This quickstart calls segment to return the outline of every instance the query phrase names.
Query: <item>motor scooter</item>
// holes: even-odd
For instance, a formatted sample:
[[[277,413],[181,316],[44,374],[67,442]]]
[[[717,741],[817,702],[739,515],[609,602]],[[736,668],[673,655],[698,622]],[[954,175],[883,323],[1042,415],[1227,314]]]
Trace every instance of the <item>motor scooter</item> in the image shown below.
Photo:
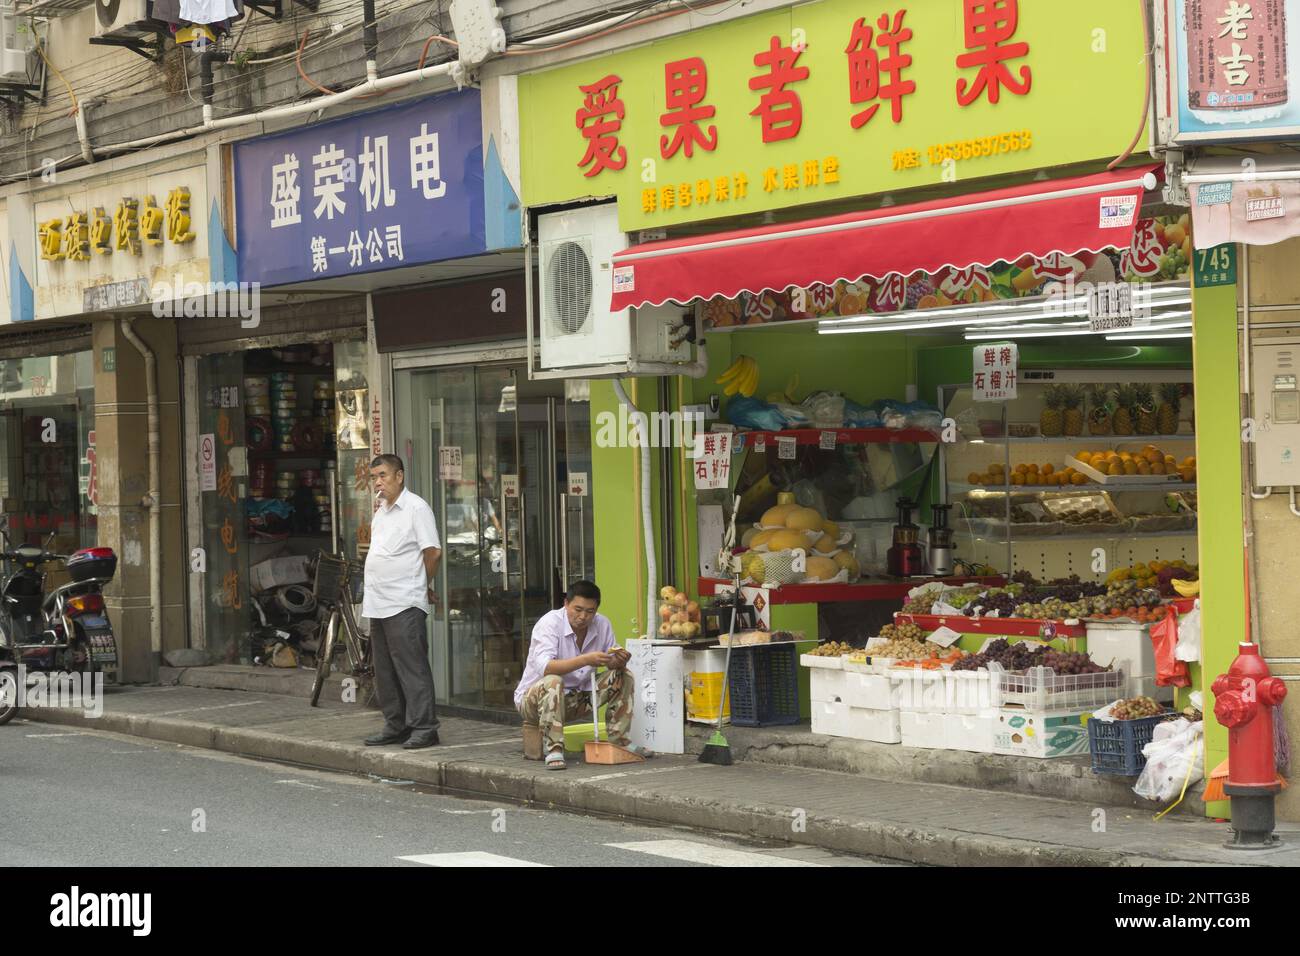
[[[53,536],[43,546],[23,545],[13,549],[6,531],[0,528],[5,547],[0,554],[4,572],[0,573],[0,725],[10,721],[17,712],[19,664],[29,673],[53,673],[57,672],[104,673],[106,681],[116,682],[119,664],[115,634],[106,612],[102,589],[114,577],[118,559],[111,548],[85,548],[65,557],[46,550]],[[45,595],[46,564],[63,560],[72,580]]]

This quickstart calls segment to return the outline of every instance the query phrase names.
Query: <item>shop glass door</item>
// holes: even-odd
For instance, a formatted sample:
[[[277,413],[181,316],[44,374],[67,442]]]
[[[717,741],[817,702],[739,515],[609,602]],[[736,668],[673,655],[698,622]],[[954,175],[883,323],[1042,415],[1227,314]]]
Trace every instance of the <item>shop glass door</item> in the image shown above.
[[[537,619],[561,603],[565,584],[593,568],[589,501],[565,500],[571,456],[589,470],[590,450],[585,403],[565,403],[563,383],[530,383],[522,366],[482,366],[398,371],[394,383],[397,452],[407,464],[407,485],[433,507],[444,547],[437,591],[444,600],[429,617],[430,651],[439,703],[510,710],[526,656],[529,636]],[[565,418],[585,420],[569,430]],[[564,528],[568,528],[568,562],[565,558]]]

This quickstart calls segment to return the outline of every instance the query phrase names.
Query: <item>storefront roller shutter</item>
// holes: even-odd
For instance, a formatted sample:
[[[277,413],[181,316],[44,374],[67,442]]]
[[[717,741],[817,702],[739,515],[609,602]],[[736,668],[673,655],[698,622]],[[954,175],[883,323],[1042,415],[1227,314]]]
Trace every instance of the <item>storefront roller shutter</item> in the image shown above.
[[[260,321],[255,327],[245,328],[239,317],[221,318],[177,318],[181,354],[192,355],[212,354],[257,347],[273,347],[312,341],[335,341],[364,338],[366,333],[366,303],[364,295],[316,300],[285,305],[263,306],[260,311]]]
[[[92,346],[91,326],[85,324],[73,325],[51,325],[47,323],[41,323],[35,326],[10,326],[14,331],[7,330],[0,334],[0,360],[47,356],[90,350]]]

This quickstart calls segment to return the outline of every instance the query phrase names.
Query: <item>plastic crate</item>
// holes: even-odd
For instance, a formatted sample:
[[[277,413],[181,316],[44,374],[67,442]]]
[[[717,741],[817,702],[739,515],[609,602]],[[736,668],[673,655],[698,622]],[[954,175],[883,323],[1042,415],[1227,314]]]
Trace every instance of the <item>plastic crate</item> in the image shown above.
[[[1172,711],[1159,715],[1129,720],[1104,721],[1096,718],[1090,719],[1087,724],[1093,773],[1126,776],[1138,776],[1147,762],[1142,752],[1143,747],[1152,741],[1156,726],[1172,716]]]
[[[1127,684],[1126,676],[1122,670],[1075,675],[1057,675],[1050,667],[1033,667],[1023,672],[1007,672],[994,662],[987,668],[996,675],[999,706],[1019,706],[1029,710],[1044,711],[1098,709],[1125,695]]]
[[[729,698],[732,724],[739,726],[761,726],[794,724],[800,720],[798,685],[798,657],[795,642],[738,646],[733,649],[729,673]]]

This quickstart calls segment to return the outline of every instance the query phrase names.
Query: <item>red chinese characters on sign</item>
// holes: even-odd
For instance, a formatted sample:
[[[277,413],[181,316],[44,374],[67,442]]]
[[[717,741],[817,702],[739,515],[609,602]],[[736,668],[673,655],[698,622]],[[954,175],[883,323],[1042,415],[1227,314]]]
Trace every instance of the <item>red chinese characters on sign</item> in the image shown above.
[[[790,84],[807,79],[809,75],[809,68],[795,65],[803,50],[782,45],[779,37],[771,36],[769,50],[756,54],[753,59],[755,66],[767,68],[767,72],[749,79],[749,88],[754,91],[767,90],[760,98],[759,105],[749,113],[762,119],[762,141],[766,143],[796,138],[801,128],[802,120],[802,105],[798,94],[785,88]]]
[[[960,269],[953,269],[947,280],[941,285],[945,293],[958,294],[966,292],[977,286],[985,290],[990,290],[992,286],[992,281],[985,267],[974,265]]]
[[[1160,258],[1164,250],[1157,233],[1157,225],[1154,219],[1145,219],[1138,222],[1130,248],[1122,252],[1120,264],[1121,274],[1133,274],[1142,278],[1148,278],[1160,272]]]
[[[626,148],[619,144],[617,135],[625,114],[624,105],[618,95],[618,85],[622,82],[619,76],[611,74],[590,85],[582,85],[578,88],[585,94],[584,104],[575,114],[575,124],[587,141],[586,153],[577,165],[588,168],[583,174],[588,177],[595,176],[605,169],[622,170],[626,164]]]
[[[848,48],[850,99],[855,106],[878,99],[891,102],[892,122],[899,123],[902,118],[902,98],[916,91],[916,82],[902,79],[902,70],[912,64],[912,56],[900,52],[901,45],[912,38],[913,32],[902,25],[906,10],[898,10],[891,23],[888,14],[882,14],[877,22],[879,37],[873,37],[873,30],[862,17],[854,23]],[[851,118],[851,127],[858,130],[873,118],[880,105],[877,101]],[[876,49],[877,45],[884,53],[883,58]]]
[[[957,101],[966,107],[987,92],[989,103],[998,104],[1002,85],[1016,95],[1024,95],[1031,89],[1032,77],[1029,65],[1021,65],[1018,70],[1018,81],[1012,74],[1005,61],[1028,56],[1030,45],[1026,42],[1009,43],[1018,26],[1018,0],[963,0],[965,46],[970,52],[959,55],[956,59],[957,67],[964,69],[974,67],[979,69],[972,82],[962,77],[956,84]]]
[[[1059,252],[1054,252],[1047,255],[1034,266],[1035,274],[1040,278],[1063,282],[1075,275],[1080,271],[1077,266],[1081,265],[1078,260]]]
[[[701,104],[707,93],[707,68],[702,58],[695,57],[665,64],[666,101],[667,111],[660,116],[660,125],[672,131],[672,135],[662,135],[660,141],[661,155],[667,160],[682,149],[688,158],[693,156],[694,146],[699,145],[703,150],[712,151],[717,147],[717,127],[711,124],[705,133],[699,122],[712,118],[715,113],[715,106]]]

